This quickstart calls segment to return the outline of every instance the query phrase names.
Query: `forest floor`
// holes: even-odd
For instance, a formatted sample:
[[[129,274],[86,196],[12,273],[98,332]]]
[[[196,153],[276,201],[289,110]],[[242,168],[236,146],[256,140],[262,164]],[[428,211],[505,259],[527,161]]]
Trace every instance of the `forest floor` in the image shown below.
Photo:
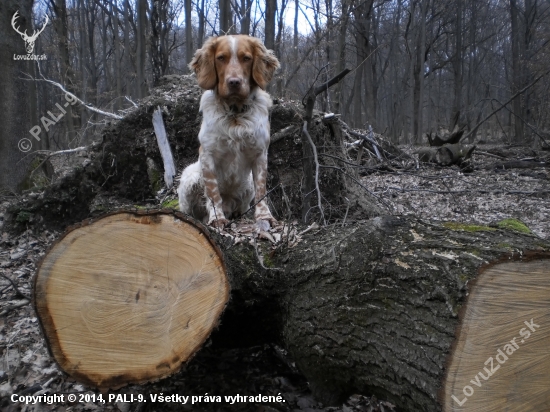
[[[414,215],[421,219],[445,222],[459,222],[483,225],[495,225],[502,220],[512,218],[522,221],[533,233],[542,238],[548,238],[550,234],[550,169],[546,167],[527,169],[503,169],[498,166],[503,162],[490,155],[525,161],[545,160],[548,166],[549,152],[534,151],[525,147],[503,147],[495,145],[478,145],[473,155],[474,171],[470,173],[463,173],[457,166],[443,167],[420,165],[419,169],[402,172],[378,172],[364,177],[362,183],[389,207],[390,213],[400,215]],[[401,147],[407,152],[415,151],[410,147]]]
[[[225,403],[197,403],[193,405],[177,403],[142,403],[60,402],[50,405],[44,403],[32,405],[10,402],[11,394],[24,395],[58,394],[84,396],[98,393],[68,378],[61,372],[49,354],[30,299],[32,292],[32,280],[38,263],[54,240],[60,236],[60,232],[50,231],[35,232],[32,228],[15,235],[1,228],[10,198],[0,199],[0,345],[0,411],[159,411],[182,410],[211,411],[392,411],[393,407],[390,403],[359,395],[353,395],[339,406],[329,407],[318,403],[312,397],[305,379],[300,375],[283,349],[273,344],[260,344],[245,348],[227,348],[213,334],[210,341],[181,372],[161,381],[147,385],[126,387],[109,393],[143,395],[148,401],[151,394],[208,395],[281,395],[286,402],[266,404],[252,402],[238,405],[229,405]],[[387,207],[391,214],[414,215],[418,218],[443,222],[463,222],[493,226],[507,217],[521,220],[537,236],[547,239],[550,235],[550,171],[548,167],[529,169],[498,169],[495,165],[501,155],[518,160],[548,157],[548,152],[533,153],[527,148],[502,148],[495,146],[481,147],[477,150],[488,154],[476,154],[474,160],[476,169],[467,175],[455,167],[441,168],[427,164],[408,171],[376,172],[363,176],[363,182]]]

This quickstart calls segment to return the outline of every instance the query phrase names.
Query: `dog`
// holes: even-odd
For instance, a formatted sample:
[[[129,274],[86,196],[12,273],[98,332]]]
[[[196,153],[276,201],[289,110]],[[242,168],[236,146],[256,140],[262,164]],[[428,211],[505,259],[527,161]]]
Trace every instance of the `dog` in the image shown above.
[[[255,204],[255,219],[259,228],[264,231],[277,223],[265,202],[267,170],[267,155],[270,138],[269,110],[273,102],[265,89],[280,63],[272,51],[268,50],[259,39],[244,35],[229,35],[209,38],[195,54],[188,67],[195,72],[199,86],[204,90],[200,104],[203,119],[198,137],[200,142],[199,160],[185,168],[181,175],[178,193],[180,210],[214,227],[223,228],[230,219],[241,215],[249,209],[253,199]]]

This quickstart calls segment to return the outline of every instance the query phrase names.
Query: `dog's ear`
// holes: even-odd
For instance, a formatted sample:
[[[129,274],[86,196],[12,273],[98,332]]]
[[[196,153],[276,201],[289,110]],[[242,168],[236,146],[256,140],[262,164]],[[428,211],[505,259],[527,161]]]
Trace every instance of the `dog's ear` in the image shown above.
[[[251,38],[254,44],[254,56],[252,74],[254,82],[261,88],[265,90],[267,85],[271,80],[276,69],[280,67],[279,61],[275,56],[272,50],[268,50],[258,38]]]
[[[215,65],[215,54],[217,39],[217,37],[210,37],[204,44],[202,48],[196,51],[194,56],[188,67],[196,73],[198,84],[202,89],[209,90],[214,89],[217,83],[217,75]]]

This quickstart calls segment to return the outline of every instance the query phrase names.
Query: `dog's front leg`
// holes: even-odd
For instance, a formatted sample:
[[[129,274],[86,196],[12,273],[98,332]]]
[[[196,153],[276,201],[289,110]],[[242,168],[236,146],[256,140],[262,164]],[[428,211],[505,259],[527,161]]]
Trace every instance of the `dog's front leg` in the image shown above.
[[[229,222],[225,217],[223,210],[222,200],[219,189],[213,160],[211,156],[205,151],[201,147],[200,152],[200,160],[203,180],[204,184],[206,201],[206,208],[208,212],[208,224],[215,227],[222,228]]]
[[[260,229],[265,231],[269,229],[270,225],[274,225],[278,223],[272,215],[269,209],[265,198],[266,192],[267,164],[267,149],[257,158],[253,165],[252,169],[255,192],[255,219]]]

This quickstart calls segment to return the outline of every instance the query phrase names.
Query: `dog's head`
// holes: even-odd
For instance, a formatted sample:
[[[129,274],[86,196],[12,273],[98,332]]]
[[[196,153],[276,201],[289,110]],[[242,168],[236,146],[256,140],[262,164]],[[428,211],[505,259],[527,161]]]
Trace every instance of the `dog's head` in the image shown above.
[[[253,88],[258,87],[265,89],[272,77],[274,72],[279,66],[279,62],[271,50],[267,50],[259,39],[244,35],[230,35],[232,36],[211,37],[206,41],[201,49],[197,50],[189,66],[196,73],[199,86],[207,90],[215,90],[222,99],[233,101],[241,101],[247,98]]]

